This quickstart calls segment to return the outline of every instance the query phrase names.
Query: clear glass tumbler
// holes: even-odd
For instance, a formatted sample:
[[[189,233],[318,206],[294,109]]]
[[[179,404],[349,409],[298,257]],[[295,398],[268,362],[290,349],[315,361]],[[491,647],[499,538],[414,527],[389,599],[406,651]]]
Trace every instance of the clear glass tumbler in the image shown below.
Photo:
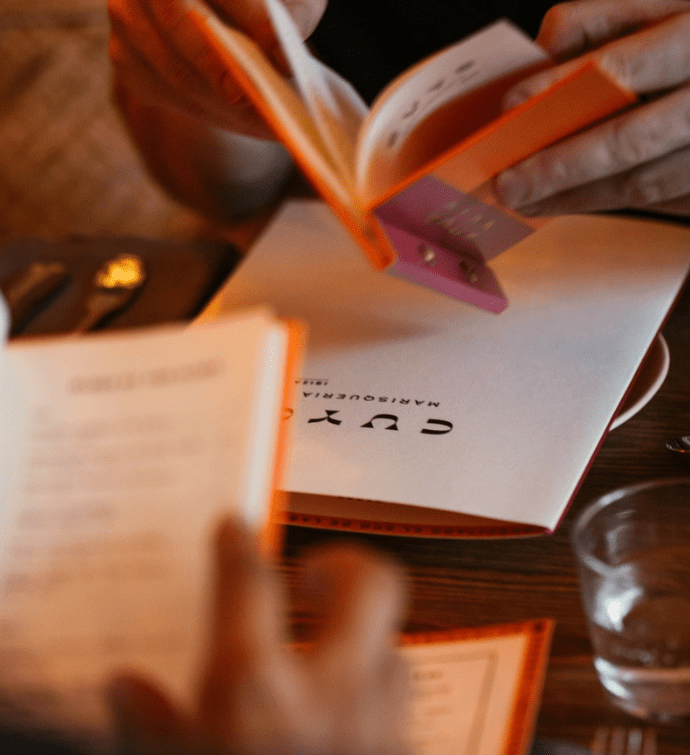
[[[581,514],[573,526],[572,541],[578,564],[582,601],[587,616],[595,657],[595,666],[602,684],[614,702],[630,713],[649,721],[690,724],[690,477],[649,482],[614,491],[592,502]]]

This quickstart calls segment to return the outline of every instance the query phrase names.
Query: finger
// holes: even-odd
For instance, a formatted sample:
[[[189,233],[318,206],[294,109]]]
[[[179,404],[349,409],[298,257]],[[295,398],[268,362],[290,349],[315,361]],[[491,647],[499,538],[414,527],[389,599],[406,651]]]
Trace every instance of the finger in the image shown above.
[[[226,65],[194,23],[190,23],[189,11],[193,10],[203,16],[210,17],[240,29],[253,39],[273,61],[280,71],[287,75],[289,71],[263,0],[217,0],[212,3],[205,3],[200,0],[150,0],[152,14],[160,26],[169,30],[171,41],[184,56],[195,64],[216,88],[222,89],[227,85],[228,71]],[[314,30],[324,12],[327,0],[291,0],[285,4],[304,39]]]
[[[179,98],[205,92],[210,89],[209,83],[189,60],[179,53],[172,40],[165,38],[166,27],[157,27],[146,9],[127,0],[110,0],[109,11],[111,30],[110,56],[115,66],[121,70],[134,69],[131,79],[136,86],[138,71],[147,76],[146,86],[151,86],[154,79],[160,79],[160,83],[154,83],[153,87],[154,91],[161,89],[161,83],[179,93]],[[143,85],[139,84],[138,89],[144,89]]]
[[[225,0],[211,0],[207,3],[217,15],[227,23],[244,31],[262,46],[265,51],[269,52],[276,45],[276,39],[265,4],[262,0]]]
[[[348,668],[335,675],[338,669],[333,669],[328,679],[331,687],[322,687],[324,699],[328,701],[333,719],[332,746],[324,751],[355,753],[376,753],[380,755],[402,755],[409,752],[406,746],[409,727],[409,666],[398,649],[389,648],[378,663],[367,669],[367,675],[363,676]]]
[[[182,56],[193,63],[214,88],[222,90],[227,83],[228,73],[226,65],[209,43],[204,35],[190,19],[189,12],[194,11],[205,17],[215,17],[225,23],[240,28],[253,38],[266,53],[270,54],[277,47],[277,40],[265,7],[260,0],[237,0],[232,3],[232,16],[222,11],[222,18],[216,11],[221,7],[219,3],[211,5],[200,0],[150,0],[151,14],[157,26],[166,30],[169,42],[174,45]],[[222,7],[227,9],[227,3]]]
[[[650,212],[670,216],[676,216],[685,220],[690,216],[690,194],[671,200],[652,205],[646,209]]]
[[[259,558],[257,541],[238,521],[226,520],[220,526],[216,537],[215,554],[216,558],[212,602],[211,633],[207,667],[201,681],[200,702],[200,718],[218,730],[232,716],[237,702],[237,696],[246,681],[263,680],[266,676],[279,675],[284,649],[283,621],[285,613],[276,575]]]
[[[620,84],[639,95],[646,95],[661,92],[684,84],[690,80],[690,46],[686,43],[690,33],[690,13],[686,12],[622,38],[603,45],[592,52],[528,78],[510,90],[504,98],[504,108],[511,108],[543,91],[574,71],[588,61],[593,62]]]
[[[628,0],[622,3],[618,0],[583,0],[579,2],[568,2],[555,5],[546,13],[537,37],[536,41],[557,59],[563,59],[581,54],[606,42],[628,33],[633,29],[688,10],[687,0]]]
[[[197,90],[176,88],[160,77],[139,54],[135,49],[130,47],[124,39],[112,37],[110,43],[111,54],[115,76],[115,89],[119,92],[135,96],[140,105],[160,107],[169,110],[176,110],[212,126],[261,139],[274,139],[275,135],[245,97],[243,96],[231,105],[219,100],[215,93],[208,93],[201,85]]]
[[[397,649],[397,637],[405,606],[405,591],[400,569],[386,558],[367,549],[350,545],[339,545],[321,548],[305,559],[304,583],[310,590],[317,617],[317,627],[310,652],[304,657],[305,666],[314,681],[323,705],[338,714],[329,716],[332,745],[348,752],[403,753],[401,733],[404,729],[402,718],[408,710],[406,706],[408,677],[406,666]]]
[[[379,721],[385,723],[388,731],[400,734],[407,728],[406,724],[409,713],[410,679],[410,665],[399,649],[396,648],[390,652],[381,665],[381,675],[375,682],[380,685],[382,704],[382,708],[377,714]]]
[[[294,21],[303,39],[306,39],[314,30],[323,16],[327,4],[327,0],[283,0],[283,2]]]
[[[318,628],[314,639],[315,655],[328,660],[336,666],[340,663],[345,673],[358,667],[364,669],[377,662],[390,650],[395,633],[399,630],[405,606],[405,591],[400,569],[383,557],[361,547],[341,545],[327,548],[313,554],[306,561],[306,574],[313,585],[318,585],[320,589]]]
[[[123,675],[116,678],[107,686],[106,695],[113,717],[116,738],[123,752],[151,755],[183,755],[185,751],[185,744],[188,740],[188,722],[175,708],[166,696],[154,685],[139,677],[130,675]]]
[[[653,161],[631,171],[594,182],[562,193],[520,209],[523,214],[529,215],[550,216],[588,212],[633,209],[676,215],[690,215],[690,149],[684,149],[658,160]]]
[[[138,100],[143,103],[194,112],[199,114],[208,112],[208,108],[199,103],[199,92],[206,84],[194,73],[187,77],[187,81],[197,78],[194,86],[181,86],[170,83],[168,79],[152,66],[149,59],[142,54],[126,37],[112,35],[109,44],[109,51],[114,71],[119,82],[125,85],[129,92],[136,95]],[[118,25],[116,19],[112,24],[115,29]]]
[[[634,109],[533,155],[497,176],[494,182],[494,191],[499,201],[507,207],[521,208],[573,188],[622,173],[690,146],[690,133],[686,125],[690,119],[690,88],[684,88]]]
[[[129,0],[110,0],[109,11],[115,44],[111,46],[111,56],[117,66],[119,47],[125,52],[134,50],[138,55],[130,55],[128,59],[136,61],[145,60],[149,68],[168,86],[179,93],[175,99],[192,101],[197,103],[209,101],[223,105],[231,104],[243,94],[225,66],[184,13],[185,6],[183,0],[157,0],[143,7]]]
[[[270,51],[269,43],[275,44],[275,40],[264,0],[243,0],[239,2],[235,0],[213,0],[210,4],[221,18],[245,31],[259,42],[263,41],[264,50]],[[303,39],[307,38],[316,27],[326,8],[326,0],[281,0],[292,17]],[[262,37],[267,32],[268,36]]]

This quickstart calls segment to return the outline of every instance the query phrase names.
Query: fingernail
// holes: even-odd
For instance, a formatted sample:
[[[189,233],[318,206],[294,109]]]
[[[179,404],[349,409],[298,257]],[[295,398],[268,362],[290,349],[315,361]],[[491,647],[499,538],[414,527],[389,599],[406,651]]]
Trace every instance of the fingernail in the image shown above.
[[[525,203],[529,189],[528,183],[520,172],[514,170],[508,169],[497,176],[494,181],[494,191],[499,202],[507,207],[516,208]]]
[[[296,0],[288,1],[284,3],[295,24],[303,38],[307,36],[313,29],[313,13],[309,4]]]

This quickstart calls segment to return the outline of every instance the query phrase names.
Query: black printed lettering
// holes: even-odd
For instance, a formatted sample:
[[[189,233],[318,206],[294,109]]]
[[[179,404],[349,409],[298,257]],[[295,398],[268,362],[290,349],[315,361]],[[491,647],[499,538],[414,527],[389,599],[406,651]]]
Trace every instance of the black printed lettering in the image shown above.
[[[326,416],[318,418],[312,418],[308,420],[308,423],[316,423],[320,422],[325,421],[332,424],[337,425],[341,424],[341,420],[332,418],[340,411],[338,410],[326,410]]]
[[[438,430],[438,429],[422,428],[421,433],[424,434],[433,434],[435,435],[446,434],[453,429],[453,424],[449,421],[437,419],[428,419],[427,422],[428,425],[438,425],[447,429]]]
[[[391,421],[392,424],[388,425],[383,429],[389,430],[393,430],[397,431],[398,429],[397,423],[398,419],[397,415],[387,414],[377,414],[367,423],[360,426],[363,428],[374,428],[374,421],[379,419]]]

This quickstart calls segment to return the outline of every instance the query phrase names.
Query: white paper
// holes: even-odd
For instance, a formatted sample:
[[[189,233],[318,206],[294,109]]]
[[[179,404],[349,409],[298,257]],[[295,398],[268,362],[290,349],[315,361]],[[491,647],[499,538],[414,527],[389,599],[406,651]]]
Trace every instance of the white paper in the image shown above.
[[[286,58],[290,63],[295,83],[331,158],[351,190],[354,188],[355,148],[359,130],[369,108],[349,82],[311,55],[307,47],[303,42],[292,18],[283,4],[277,0],[267,0],[266,5],[274,29]]]
[[[554,528],[574,493],[650,345],[680,290],[689,266],[690,230],[678,226],[611,217],[572,217],[555,220],[491,263],[511,303],[505,313],[495,315],[375,271],[324,204],[305,201],[288,203],[213,303],[214,312],[267,302],[283,316],[298,317],[308,324],[309,338],[301,385],[302,400],[290,420],[293,436],[286,488],[296,492],[405,504]],[[395,417],[374,419],[374,427],[365,427],[379,413]],[[371,504],[371,519],[377,519],[376,504]]]
[[[376,99],[360,131],[360,139],[357,146],[356,186],[360,196],[367,205],[408,176],[411,168],[400,159],[408,136],[433,112],[440,109],[447,103],[517,71],[547,60],[549,55],[524,33],[507,21],[501,20],[424,60],[395,79]],[[422,166],[414,165],[414,171]]]
[[[152,675],[183,699],[190,695],[204,639],[201,630],[207,617],[206,581],[211,561],[210,537],[220,517],[235,512],[260,530],[268,518],[287,349],[286,332],[263,311],[189,330],[179,326],[73,339],[58,338],[7,346],[7,372],[14,376],[15,400],[24,409],[22,426],[14,427],[13,443],[23,451],[11,493],[3,502],[6,528],[1,576],[0,623],[0,719],[17,725],[58,727],[87,740],[105,734],[107,721],[101,688],[111,674],[124,668]]]
[[[510,726],[517,713],[516,704],[521,683],[528,640],[527,634],[513,634],[505,636],[404,647],[404,654],[411,666],[411,691],[410,744],[415,755],[504,755],[506,748]]]

